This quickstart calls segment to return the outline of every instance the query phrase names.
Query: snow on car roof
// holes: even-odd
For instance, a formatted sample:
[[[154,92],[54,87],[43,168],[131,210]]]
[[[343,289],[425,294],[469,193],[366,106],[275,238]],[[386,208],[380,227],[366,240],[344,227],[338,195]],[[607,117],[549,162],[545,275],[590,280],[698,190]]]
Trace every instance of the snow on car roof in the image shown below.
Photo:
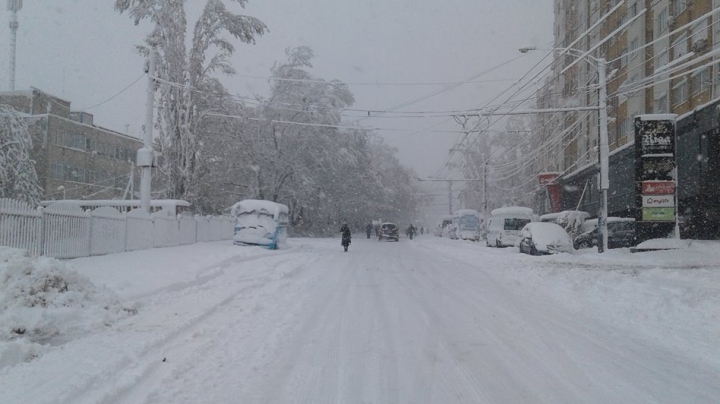
[[[491,211],[491,215],[499,216],[500,215],[523,215],[532,216],[534,211],[530,208],[524,207],[510,206],[512,207],[508,207],[498,208]]]
[[[590,214],[586,212],[582,211],[560,211],[562,212],[551,213],[540,216],[540,220],[542,221],[547,220],[552,220],[557,219],[566,215],[578,215],[585,218],[589,218]]]
[[[477,210],[471,209],[461,209],[457,211],[456,211],[454,215],[455,216],[471,215],[475,215],[478,216],[479,214]]]
[[[288,209],[285,205],[270,201],[248,199],[235,203],[231,208],[231,215],[236,216],[243,213],[248,213],[260,211],[265,211],[274,216],[277,216],[280,212],[288,213]]]
[[[633,218],[611,217],[608,217],[607,220],[608,223],[615,222],[633,222],[636,220]],[[598,220],[596,217],[595,219],[591,219],[586,221],[585,223],[589,224],[587,225],[597,226]]]

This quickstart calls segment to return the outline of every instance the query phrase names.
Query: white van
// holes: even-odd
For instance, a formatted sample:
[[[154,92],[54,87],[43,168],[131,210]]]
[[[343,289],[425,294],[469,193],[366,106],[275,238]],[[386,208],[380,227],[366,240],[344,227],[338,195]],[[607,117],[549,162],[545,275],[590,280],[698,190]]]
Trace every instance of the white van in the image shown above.
[[[500,247],[515,246],[519,239],[520,230],[528,223],[536,221],[532,208],[520,207],[506,207],[495,209],[491,212],[491,216],[488,223],[486,241],[487,247]]]

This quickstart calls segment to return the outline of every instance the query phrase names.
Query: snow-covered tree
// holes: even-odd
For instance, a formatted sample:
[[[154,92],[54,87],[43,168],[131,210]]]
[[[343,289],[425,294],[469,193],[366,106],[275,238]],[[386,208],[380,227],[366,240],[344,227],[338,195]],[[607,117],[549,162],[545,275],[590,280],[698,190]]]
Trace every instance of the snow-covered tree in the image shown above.
[[[186,38],[187,22],[184,6],[187,0],[116,0],[114,8],[121,13],[127,12],[137,25],[142,20],[148,19],[154,23],[154,29],[146,40],[147,47],[141,47],[142,54],[147,54],[150,46],[158,52],[157,73],[160,79],[159,110],[159,127],[162,149],[165,159],[163,170],[167,176],[166,193],[169,197],[193,200],[198,197],[196,175],[199,170],[201,146],[196,132],[199,120],[207,107],[207,93],[222,87],[213,73],[231,74],[235,72],[228,60],[236,48],[223,34],[227,34],[244,43],[253,44],[256,36],[263,35],[268,29],[259,19],[230,12],[222,0],[207,0],[203,12],[194,27],[190,50],[186,50]],[[248,0],[232,0],[244,8]],[[207,58],[211,52],[215,55]]]
[[[32,139],[26,123],[13,108],[5,105],[0,105],[0,198],[10,198],[20,200],[32,204],[39,203],[43,190],[39,184],[35,168],[35,163],[30,157],[30,152],[32,148]]]

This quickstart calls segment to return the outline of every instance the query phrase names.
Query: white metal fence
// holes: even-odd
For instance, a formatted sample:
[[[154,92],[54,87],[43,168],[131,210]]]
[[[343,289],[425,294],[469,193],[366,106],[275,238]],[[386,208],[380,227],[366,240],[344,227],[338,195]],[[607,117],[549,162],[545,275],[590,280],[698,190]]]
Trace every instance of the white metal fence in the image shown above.
[[[87,212],[74,205],[55,204],[45,208],[35,208],[20,201],[9,199],[0,199],[0,246],[4,246],[26,249],[35,254],[63,258],[71,258],[169,246],[185,245],[198,242],[226,240],[232,238],[234,223],[231,217],[221,216],[170,217],[161,211],[151,215],[139,209],[124,213],[109,207],[102,207]]]

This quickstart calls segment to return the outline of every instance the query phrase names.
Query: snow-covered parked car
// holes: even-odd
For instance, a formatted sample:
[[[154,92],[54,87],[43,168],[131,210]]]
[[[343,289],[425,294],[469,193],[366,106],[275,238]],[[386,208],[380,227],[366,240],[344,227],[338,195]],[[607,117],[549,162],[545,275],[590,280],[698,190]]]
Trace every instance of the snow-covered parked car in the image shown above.
[[[518,244],[520,252],[532,255],[551,254],[565,252],[569,253],[573,251],[572,241],[569,234],[559,225],[547,222],[533,222],[525,225],[520,233],[520,239]]]
[[[635,222],[634,218],[607,217],[608,239],[608,248],[612,249],[617,248],[632,247],[637,244],[635,229]],[[574,246],[576,249],[589,248],[597,245],[598,237],[598,219],[593,219],[585,222],[585,232],[581,234],[574,239]]]
[[[231,213],[236,219],[234,230],[233,243],[237,245],[250,245],[261,246],[271,249],[279,249],[285,244],[287,236],[288,214],[288,208],[284,205],[270,201],[260,200],[244,200],[232,206]]]

